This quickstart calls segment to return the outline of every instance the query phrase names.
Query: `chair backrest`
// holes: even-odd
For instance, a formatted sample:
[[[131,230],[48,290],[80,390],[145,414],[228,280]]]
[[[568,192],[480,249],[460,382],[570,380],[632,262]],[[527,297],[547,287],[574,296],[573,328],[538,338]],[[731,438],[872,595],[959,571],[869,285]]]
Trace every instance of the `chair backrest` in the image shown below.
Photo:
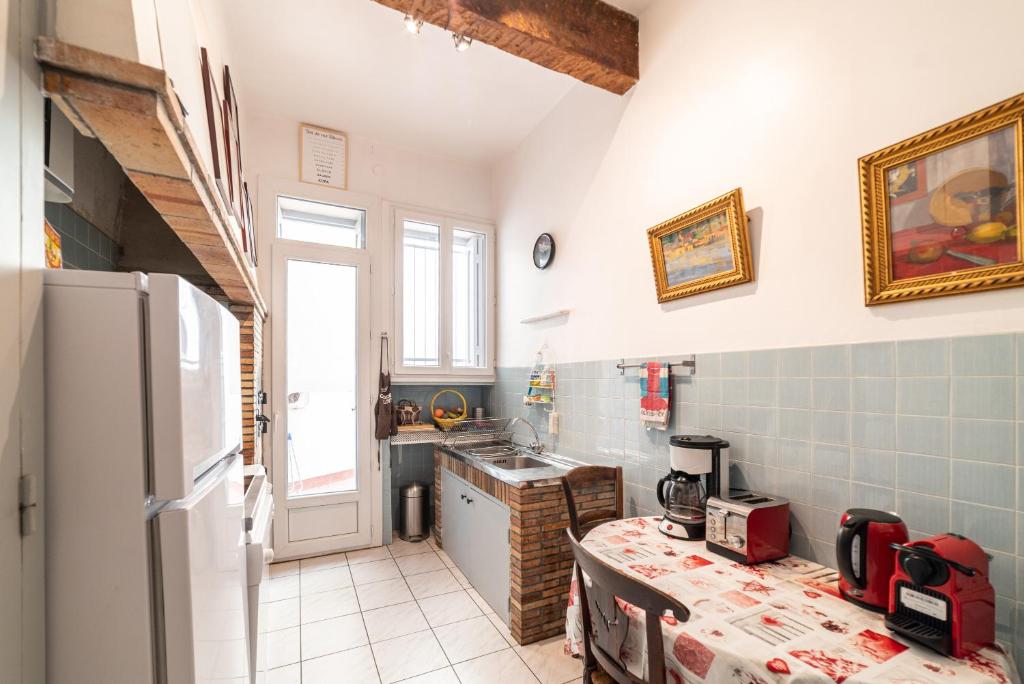
[[[677,622],[687,622],[690,614],[686,606],[668,594],[638,579],[632,577],[606,564],[581,545],[571,531],[567,531],[576,561],[576,573],[583,627],[585,655],[587,666],[591,667],[595,659],[610,676],[621,684],[635,684],[642,682],[661,684],[665,681],[665,663],[661,616],[670,610]],[[583,574],[588,576],[592,586],[611,596],[620,599],[645,612],[648,670],[646,679],[638,680],[621,666],[616,654],[609,654],[597,641],[591,616],[593,611],[599,611],[597,591],[588,596]]]
[[[623,517],[623,501],[622,468],[605,466],[581,466],[571,470],[562,477],[562,486],[568,509],[570,521],[570,528],[577,539],[581,539],[591,529],[598,524]],[[615,509],[607,508],[587,511],[581,514],[578,507],[576,494],[584,489],[595,487],[609,482],[614,485]]]

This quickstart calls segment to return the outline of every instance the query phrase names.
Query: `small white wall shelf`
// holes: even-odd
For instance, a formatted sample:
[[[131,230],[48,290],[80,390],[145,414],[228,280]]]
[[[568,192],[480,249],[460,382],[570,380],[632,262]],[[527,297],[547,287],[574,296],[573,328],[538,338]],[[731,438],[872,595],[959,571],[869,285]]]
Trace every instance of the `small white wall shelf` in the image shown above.
[[[557,318],[567,316],[571,313],[571,309],[561,309],[559,310],[540,315],[525,318],[521,320],[521,324],[529,324]]]

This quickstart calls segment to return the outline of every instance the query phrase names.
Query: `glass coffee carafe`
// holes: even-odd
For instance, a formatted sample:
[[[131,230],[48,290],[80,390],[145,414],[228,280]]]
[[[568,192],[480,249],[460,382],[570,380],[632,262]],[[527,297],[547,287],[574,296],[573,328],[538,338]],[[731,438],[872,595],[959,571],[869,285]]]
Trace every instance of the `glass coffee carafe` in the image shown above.
[[[700,539],[704,537],[707,495],[700,476],[683,472],[673,471],[658,482],[657,493],[658,499],[664,510],[664,515],[668,521],[665,526],[668,533],[676,532],[675,536],[686,539]],[[675,522],[678,527],[667,527]]]

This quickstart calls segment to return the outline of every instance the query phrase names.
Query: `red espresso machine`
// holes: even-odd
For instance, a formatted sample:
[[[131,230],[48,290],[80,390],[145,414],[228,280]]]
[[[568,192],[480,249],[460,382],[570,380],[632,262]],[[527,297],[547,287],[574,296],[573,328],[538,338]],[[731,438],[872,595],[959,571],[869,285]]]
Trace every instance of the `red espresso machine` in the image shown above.
[[[958,534],[946,533],[909,543],[891,545],[897,552],[896,570],[892,578],[888,610],[885,621],[889,629],[945,655],[959,659],[993,642],[995,638],[995,592],[989,580],[989,559],[983,549],[974,542]]]
[[[896,555],[890,545],[906,543],[909,539],[907,527],[899,517],[893,514],[878,510],[855,508],[845,512],[841,518],[836,543],[837,565],[840,574],[839,591],[844,598],[853,603],[877,612],[885,612],[889,607],[890,582],[895,569]]]

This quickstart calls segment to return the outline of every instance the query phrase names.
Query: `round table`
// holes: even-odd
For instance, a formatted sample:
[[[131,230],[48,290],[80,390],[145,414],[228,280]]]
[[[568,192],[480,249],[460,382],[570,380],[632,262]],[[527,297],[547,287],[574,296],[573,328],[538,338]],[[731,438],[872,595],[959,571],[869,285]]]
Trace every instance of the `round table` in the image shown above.
[[[647,517],[608,522],[590,531],[582,545],[606,563],[631,576],[671,594],[691,610],[690,620],[683,624],[664,616],[662,628],[668,681],[677,684],[696,682],[767,684],[773,682],[889,682],[902,684],[950,682],[1019,682],[1012,658],[999,646],[988,647],[963,659],[950,659],[891,632],[885,627],[882,615],[858,607],[838,597],[835,570],[794,556],[775,562],[746,567],[707,550],[703,541],[683,541],[670,538],[657,531],[658,517]],[[622,640],[610,646],[630,672],[641,679],[646,672],[643,612],[619,600],[615,601],[629,619],[618,632]],[[583,647],[575,574],[567,616],[566,652],[581,655]]]

